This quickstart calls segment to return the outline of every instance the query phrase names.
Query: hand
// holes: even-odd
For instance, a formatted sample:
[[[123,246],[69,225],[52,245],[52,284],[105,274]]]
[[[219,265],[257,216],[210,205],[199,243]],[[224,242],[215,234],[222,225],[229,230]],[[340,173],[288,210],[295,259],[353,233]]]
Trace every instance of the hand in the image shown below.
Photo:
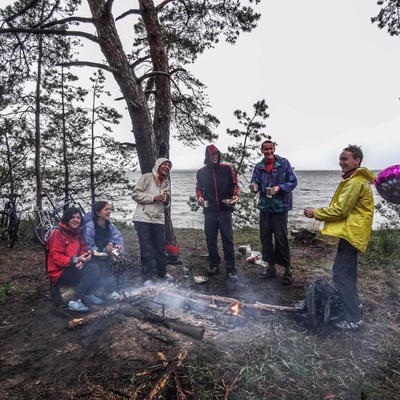
[[[201,205],[204,203],[204,198],[200,196],[198,199],[198,204]]]
[[[166,196],[162,195],[156,195],[154,198],[154,202],[160,202],[164,203],[166,199]]]
[[[76,268],[79,270],[81,270],[83,266],[83,262],[79,261],[76,265]]]
[[[305,208],[304,211],[304,215],[308,218],[313,218],[314,216],[314,210],[310,208]]]
[[[78,265],[80,261],[80,263],[84,263],[90,260],[91,258],[91,254],[92,256],[91,252],[87,252],[89,253],[82,254],[82,255],[78,257]]]
[[[112,243],[108,243],[105,248],[106,253],[107,252],[109,252],[113,249],[113,245]]]
[[[278,186],[274,186],[273,189],[274,189],[274,193],[278,193],[280,191],[280,187]]]
[[[237,195],[233,195],[232,198],[232,200],[237,200],[238,198],[238,196]]]

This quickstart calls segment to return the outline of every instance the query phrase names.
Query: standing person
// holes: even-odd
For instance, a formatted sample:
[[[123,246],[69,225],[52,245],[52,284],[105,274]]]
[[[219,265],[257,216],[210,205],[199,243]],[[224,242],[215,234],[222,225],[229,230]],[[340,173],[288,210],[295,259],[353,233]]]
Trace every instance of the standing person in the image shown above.
[[[91,257],[86,244],[81,233],[82,214],[78,208],[72,207],[66,210],[57,228],[52,229],[51,235],[47,240],[46,246],[47,250],[47,264],[48,276],[54,289],[64,286],[77,286],[72,298],[68,305],[70,310],[81,312],[86,312],[90,309],[84,304],[93,304],[98,305],[103,304],[103,300],[95,296],[94,292],[97,288],[99,284],[99,279],[100,269],[97,263],[88,263]]]
[[[198,170],[196,176],[196,193],[199,204],[203,206],[203,211],[205,219],[205,233],[209,256],[209,268],[207,273],[210,277],[218,271],[221,260],[218,248],[218,231],[220,232],[223,248],[225,266],[228,279],[234,282],[238,280],[235,264],[235,258],[232,219],[232,207],[224,204],[223,199],[231,199],[235,202],[238,198],[238,191],[237,178],[235,173],[231,166],[220,162],[221,154],[217,148],[213,145],[206,146],[204,164],[206,165]]]
[[[125,255],[124,243],[122,235],[118,229],[111,221],[111,207],[109,203],[105,201],[97,201],[92,206],[92,211],[84,215],[84,226],[83,230],[85,240],[90,251],[109,254],[112,250],[116,257]],[[102,286],[103,284],[105,298],[108,300],[115,300],[121,296],[112,285],[110,277],[108,263],[109,261],[108,256],[104,257],[98,257],[94,256],[91,262],[96,262],[100,267]]]
[[[319,221],[326,221],[321,233],[339,238],[336,256],[333,266],[333,280],[342,302],[344,314],[344,319],[334,324],[338,329],[353,330],[358,330],[363,324],[357,289],[357,275],[358,251],[365,252],[371,235],[374,210],[374,201],[370,184],[375,178],[373,172],[361,166],[363,155],[361,148],[355,145],[348,145],[339,156],[339,162],[343,175],[329,206],[317,209],[305,208],[304,215],[308,218],[314,218]]]
[[[263,160],[256,164],[253,171],[250,187],[259,192],[258,208],[260,212],[259,218],[260,238],[262,249],[262,260],[266,261],[268,265],[263,274],[259,276],[260,279],[277,278],[276,264],[282,265],[285,269],[281,283],[289,286],[292,282],[292,278],[288,231],[287,227],[288,221],[288,211],[292,209],[292,191],[297,187],[297,179],[288,160],[280,156],[275,154],[276,143],[271,140],[265,140],[261,146],[261,151],[264,156]]]
[[[167,271],[167,257],[165,247],[166,242],[165,237],[165,221],[164,208],[170,206],[170,185],[169,174],[172,167],[171,161],[165,158],[158,158],[155,163],[152,172],[143,174],[137,182],[133,191],[132,198],[138,203],[136,209],[133,220],[136,231],[139,239],[141,262],[141,272],[144,286],[152,286],[153,252],[155,259],[159,277],[171,282],[174,278]]]

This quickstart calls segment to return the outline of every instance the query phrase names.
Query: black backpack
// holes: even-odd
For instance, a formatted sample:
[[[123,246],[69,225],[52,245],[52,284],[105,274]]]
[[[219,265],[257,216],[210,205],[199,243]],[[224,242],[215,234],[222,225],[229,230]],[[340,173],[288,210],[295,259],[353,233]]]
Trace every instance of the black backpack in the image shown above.
[[[323,279],[319,278],[312,282],[308,288],[305,300],[299,303],[295,306],[296,310],[295,319],[317,334],[323,334],[329,323],[342,317],[343,313],[343,307],[338,293],[336,289]]]

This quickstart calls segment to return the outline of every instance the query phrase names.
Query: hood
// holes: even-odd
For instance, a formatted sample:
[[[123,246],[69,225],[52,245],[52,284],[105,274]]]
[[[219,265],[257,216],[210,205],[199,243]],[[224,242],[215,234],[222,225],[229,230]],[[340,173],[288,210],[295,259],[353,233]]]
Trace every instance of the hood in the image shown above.
[[[85,224],[92,220],[93,220],[93,213],[91,212],[89,212],[85,214],[84,213],[83,220]]]
[[[168,162],[170,163],[171,169],[172,167],[172,163],[169,159],[165,158],[158,158],[155,163],[154,168],[153,166],[152,172],[155,177],[157,177],[158,174],[158,170],[161,164],[167,161]]]
[[[375,179],[376,178],[374,173],[370,170],[364,167],[358,167],[354,173],[354,176],[358,176],[359,175],[363,176],[366,180],[371,182],[372,183]]]
[[[217,154],[219,155],[217,164],[219,164],[220,163],[221,155],[220,151],[217,149],[215,145],[211,144],[206,147],[205,154],[204,164],[210,164],[210,156],[215,153],[219,153]]]

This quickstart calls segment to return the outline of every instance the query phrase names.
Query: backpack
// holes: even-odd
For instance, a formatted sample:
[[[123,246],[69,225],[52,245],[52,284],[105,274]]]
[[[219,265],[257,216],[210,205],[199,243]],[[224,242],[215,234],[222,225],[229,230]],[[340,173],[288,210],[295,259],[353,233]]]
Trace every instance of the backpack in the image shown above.
[[[342,316],[343,312],[342,304],[337,290],[323,279],[317,279],[308,287],[305,300],[296,305],[296,310],[295,319],[309,328],[315,333],[319,334],[323,334],[330,321],[336,320]]]

